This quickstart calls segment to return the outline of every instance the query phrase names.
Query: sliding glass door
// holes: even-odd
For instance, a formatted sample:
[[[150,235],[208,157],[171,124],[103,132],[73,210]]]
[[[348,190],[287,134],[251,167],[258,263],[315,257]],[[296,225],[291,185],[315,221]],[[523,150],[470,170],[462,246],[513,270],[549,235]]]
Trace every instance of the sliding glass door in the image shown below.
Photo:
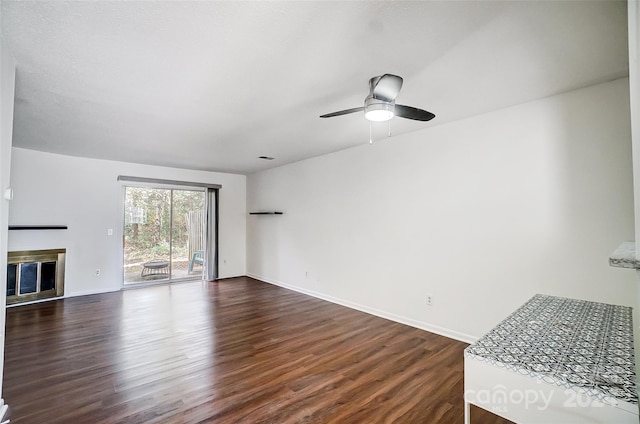
[[[130,284],[200,278],[203,276],[206,241],[205,222],[205,190],[195,190],[126,186],[125,191],[124,232],[124,284]]]

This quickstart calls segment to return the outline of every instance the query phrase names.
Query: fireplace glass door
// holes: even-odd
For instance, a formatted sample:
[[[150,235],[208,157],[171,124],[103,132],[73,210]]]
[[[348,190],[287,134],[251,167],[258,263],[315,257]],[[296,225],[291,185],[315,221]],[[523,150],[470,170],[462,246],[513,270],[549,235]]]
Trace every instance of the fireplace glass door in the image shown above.
[[[191,190],[126,186],[125,190],[124,237],[124,284],[132,284],[202,278],[205,242],[205,192],[201,190]]]

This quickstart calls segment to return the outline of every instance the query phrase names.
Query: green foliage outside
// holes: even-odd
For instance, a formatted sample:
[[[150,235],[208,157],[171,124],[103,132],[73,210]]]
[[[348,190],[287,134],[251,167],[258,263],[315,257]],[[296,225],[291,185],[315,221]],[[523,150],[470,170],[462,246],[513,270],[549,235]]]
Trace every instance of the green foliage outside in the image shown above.
[[[189,234],[187,228],[187,215],[189,211],[204,211],[204,192],[198,191],[158,189],[153,188],[127,187],[125,199],[125,265],[145,262],[156,259],[169,260],[170,248],[170,236],[173,255],[173,260],[189,260],[188,244]],[[171,226],[171,208],[173,204],[173,230]]]

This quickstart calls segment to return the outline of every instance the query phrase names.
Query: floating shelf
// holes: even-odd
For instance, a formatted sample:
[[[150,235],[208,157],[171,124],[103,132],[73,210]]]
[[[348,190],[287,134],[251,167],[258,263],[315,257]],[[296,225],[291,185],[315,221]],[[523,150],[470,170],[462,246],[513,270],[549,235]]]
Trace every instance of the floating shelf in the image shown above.
[[[65,225],[9,225],[7,230],[66,230],[69,228]]]
[[[248,214],[253,215],[283,215],[283,212],[277,211],[266,211],[264,212],[251,212]]]

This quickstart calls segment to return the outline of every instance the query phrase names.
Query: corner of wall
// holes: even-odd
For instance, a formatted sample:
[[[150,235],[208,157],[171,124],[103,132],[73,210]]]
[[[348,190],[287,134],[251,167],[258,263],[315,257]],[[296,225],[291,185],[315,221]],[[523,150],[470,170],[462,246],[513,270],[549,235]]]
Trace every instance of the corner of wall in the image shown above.
[[[0,39],[0,190],[3,195],[10,184],[11,151],[13,132],[13,119],[15,88],[15,75],[16,63],[3,39]],[[6,271],[1,271],[0,277],[0,394],[2,398],[2,380],[4,361],[4,343],[6,296]],[[9,209],[7,200],[3,196],[0,206],[0,270],[6,270],[7,264],[8,220]]]

